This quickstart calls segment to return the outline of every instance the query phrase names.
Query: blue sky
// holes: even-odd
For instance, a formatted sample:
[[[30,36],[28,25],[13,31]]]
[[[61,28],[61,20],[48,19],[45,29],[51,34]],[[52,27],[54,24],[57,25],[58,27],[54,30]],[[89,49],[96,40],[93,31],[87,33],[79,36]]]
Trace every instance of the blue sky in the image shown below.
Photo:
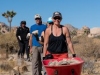
[[[46,22],[48,18],[48,17],[52,16],[53,12],[58,11],[62,13],[63,19],[61,23],[61,24],[65,25],[66,24],[70,24],[77,28],[81,28],[86,25],[87,26],[91,28],[96,27],[100,27],[100,0],[0,0],[0,14],[2,14],[2,13],[7,11],[8,10],[13,10],[18,13],[17,14],[13,19],[12,24],[12,26],[19,26],[20,22],[20,21],[25,20],[27,21],[27,26],[29,27],[35,23],[34,19],[34,15],[36,14],[40,14],[42,17],[43,22]],[[4,23],[8,24],[7,19],[6,19],[0,15],[0,22],[4,22]]]

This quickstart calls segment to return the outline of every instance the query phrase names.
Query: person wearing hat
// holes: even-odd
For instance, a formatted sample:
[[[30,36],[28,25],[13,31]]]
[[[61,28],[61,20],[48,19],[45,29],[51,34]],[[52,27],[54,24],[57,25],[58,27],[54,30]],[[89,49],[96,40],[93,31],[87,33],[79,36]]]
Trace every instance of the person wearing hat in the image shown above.
[[[75,57],[76,57],[75,50],[74,52],[73,43],[72,45],[70,34],[68,28],[60,24],[60,23],[62,20],[62,14],[59,12],[54,12],[52,17],[53,21],[54,24],[50,26],[50,27],[46,29],[44,39],[44,44],[43,55],[43,59],[48,59],[48,58],[52,59],[63,58],[68,58],[68,46],[71,52],[72,52],[72,56]]]
[[[48,27],[54,24],[53,23],[52,17],[49,17],[47,21],[47,25]]]
[[[53,23],[52,17],[49,17],[47,21],[47,27],[48,27],[54,24]],[[41,39],[40,42],[43,46],[44,40],[44,35],[45,31],[43,31],[41,35]]]
[[[26,21],[21,21],[20,23],[20,27],[17,29],[16,34],[17,39],[19,44],[20,49],[18,53],[18,57],[20,57],[21,54],[21,58],[24,58],[24,54],[26,49],[27,58],[28,62],[30,60],[29,57],[29,51],[28,47],[29,39],[29,29],[30,28],[26,27]]]
[[[42,50],[42,46],[39,42],[39,38],[41,35],[41,33],[48,27],[46,25],[42,24],[42,19],[40,15],[38,14],[36,14],[34,20],[35,18],[36,23],[37,24],[35,24],[30,27],[30,42],[29,40],[30,51],[32,54],[32,75],[43,75],[41,74],[42,66],[41,58]]]
[[[49,27],[54,24],[53,23],[52,17],[49,17],[47,21],[47,27]],[[44,30],[41,35],[41,39],[39,41],[40,44],[44,45],[44,38],[45,30]],[[44,75],[46,75],[46,71],[44,67],[43,65],[43,67]]]

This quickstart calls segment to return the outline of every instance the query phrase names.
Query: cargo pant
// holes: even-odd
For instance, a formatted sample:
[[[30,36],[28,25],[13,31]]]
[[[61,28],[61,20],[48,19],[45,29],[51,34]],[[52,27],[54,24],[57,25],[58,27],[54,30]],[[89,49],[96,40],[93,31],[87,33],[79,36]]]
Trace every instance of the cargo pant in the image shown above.
[[[33,52],[32,59],[32,75],[43,75],[41,74],[42,68],[41,55],[42,53],[42,47],[33,46],[32,49],[32,54]]]

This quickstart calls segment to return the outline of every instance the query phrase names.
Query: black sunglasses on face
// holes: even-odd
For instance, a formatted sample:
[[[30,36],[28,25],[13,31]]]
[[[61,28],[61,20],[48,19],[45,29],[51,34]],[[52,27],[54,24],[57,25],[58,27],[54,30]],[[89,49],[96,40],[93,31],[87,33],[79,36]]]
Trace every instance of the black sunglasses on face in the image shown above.
[[[35,18],[35,20],[41,20],[41,18]]]
[[[59,19],[57,20],[61,20],[61,17],[54,17],[54,20]]]
[[[52,22],[48,24],[53,24],[53,22]]]

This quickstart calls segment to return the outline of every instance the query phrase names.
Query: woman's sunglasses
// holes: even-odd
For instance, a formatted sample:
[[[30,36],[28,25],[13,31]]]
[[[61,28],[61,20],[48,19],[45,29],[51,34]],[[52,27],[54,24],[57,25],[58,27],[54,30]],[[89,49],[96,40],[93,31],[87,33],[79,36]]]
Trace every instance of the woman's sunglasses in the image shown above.
[[[53,22],[48,23],[51,24],[53,25]]]
[[[54,20],[59,19],[57,20],[61,20],[61,17],[54,17]]]
[[[41,18],[35,18],[35,20],[41,20]]]

